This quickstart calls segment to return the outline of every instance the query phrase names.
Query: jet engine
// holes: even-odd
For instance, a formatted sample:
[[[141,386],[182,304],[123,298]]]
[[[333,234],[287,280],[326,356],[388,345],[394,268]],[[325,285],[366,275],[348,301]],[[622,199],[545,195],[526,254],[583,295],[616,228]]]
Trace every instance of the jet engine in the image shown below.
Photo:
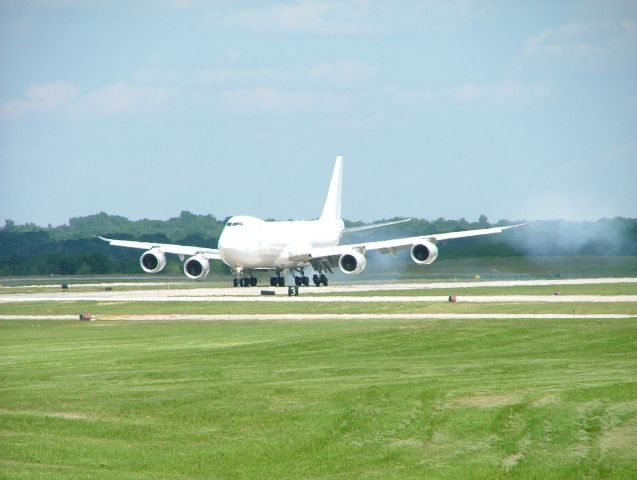
[[[142,269],[147,273],[157,273],[161,271],[165,267],[166,263],[166,259],[165,254],[161,251],[157,249],[152,249],[143,253],[140,259],[140,264]]]
[[[197,280],[205,278],[209,274],[210,270],[210,264],[208,260],[204,257],[200,255],[196,255],[189,258],[184,262],[184,274],[191,279]]]
[[[366,265],[366,259],[364,255],[357,251],[353,250],[350,252],[342,255],[339,259],[339,266],[342,272],[346,274],[351,275],[359,274],[365,269]]]
[[[411,252],[410,250],[412,260],[417,264],[421,265],[433,263],[436,259],[438,255],[438,249],[436,245],[428,241],[423,241],[422,243],[414,244],[411,248]]]

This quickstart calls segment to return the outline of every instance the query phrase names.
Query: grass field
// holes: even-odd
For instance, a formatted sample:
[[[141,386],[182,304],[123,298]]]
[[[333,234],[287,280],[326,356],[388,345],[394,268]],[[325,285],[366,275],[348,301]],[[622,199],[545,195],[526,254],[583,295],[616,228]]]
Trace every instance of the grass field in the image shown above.
[[[83,312],[89,312],[96,316],[132,314],[136,315],[171,314],[305,314],[413,313],[450,314],[456,313],[541,314],[622,314],[637,315],[637,303],[627,302],[598,303],[594,302],[576,303],[522,302],[490,303],[481,303],[479,306],[473,303],[425,302],[390,302],[356,303],[347,302],[327,303],[305,302],[299,296],[299,301],[283,302],[225,302],[221,301],[191,302],[108,302],[88,301],[66,302],[33,302],[0,304],[0,315],[78,315]]]
[[[585,478],[633,478],[637,472],[637,329],[633,321],[391,321],[226,323],[182,322],[153,323],[1,322],[2,370],[0,469],[4,478]]]
[[[572,319],[562,320],[382,320],[218,322],[176,321],[149,322],[0,321],[0,478],[128,479],[279,478],[556,478],[635,478],[637,474],[637,321]],[[635,303],[592,304],[414,304],[402,303],[312,305],[299,297],[299,303],[256,303],[191,302],[157,303],[40,302],[0,305],[0,313],[55,314],[88,311],[99,314],[140,313],[260,313],[375,312],[560,313],[637,313]]]
[[[335,296],[443,296],[452,294],[463,295],[554,295],[557,291],[562,295],[637,295],[637,283],[580,284],[540,285],[520,285],[504,287],[482,286],[477,281],[475,285],[468,288],[450,286],[443,288],[429,288],[436,285],[431,283],[427,288],[418,288],[398,290],[374,290],[354,292],[337,292],[329,294]],[[303,291],[303,295],[321,295],[320,288]]]

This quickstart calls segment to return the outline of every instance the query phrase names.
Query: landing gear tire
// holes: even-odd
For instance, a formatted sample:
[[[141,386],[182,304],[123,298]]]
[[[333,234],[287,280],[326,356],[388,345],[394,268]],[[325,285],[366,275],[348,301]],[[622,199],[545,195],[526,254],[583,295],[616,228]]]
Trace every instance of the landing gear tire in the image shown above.
[[[239,281],[236,277],[234,280],[233,278],[233,283],[234,287],[238,287],[239,283]]]
[[[249,281],[250,286],[254,287],[257,286],[258,281],[256,277],[251,277],[250,276]]]
[[[277,277],[277,282],[279,287],[284,287],[285,285],[285,278],[281,276]]]

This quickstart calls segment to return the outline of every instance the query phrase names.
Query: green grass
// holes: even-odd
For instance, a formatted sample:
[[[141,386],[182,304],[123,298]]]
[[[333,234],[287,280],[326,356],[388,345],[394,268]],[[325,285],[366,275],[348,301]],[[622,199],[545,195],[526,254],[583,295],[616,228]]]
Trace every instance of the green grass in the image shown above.
[[[633,320],[570,320],[236,322],[0,322],[0,478],[141,478],[490,478],[634,478],[637,474],[637,325]]]
[[[340,302],[334,303],[304,302],[300,296],[298,301],[286,302],[225,302],[221,301],[199,302],[105,302],[89,301],[67,302],[22,302],[0,304],[0,315],[67,315],[88,312],[94,315],[157,314],[316,314],[413,313],[463,313],[564,314],[624,314],[637,315],[637,302],[583,303],[516,302],[486,303],[412,302],[386,302],[360,303]]]
[[[489,295],[554,295],[557,291],[562,295],[637,295],[637,283],[582,284],[540,285],[520,285],[505,287],[480,286],[480,282],[476,282],[476,286],[466,288],[458,287],[405,289],[397,290],[376,290],[353,292],[346,292],[330,293],[331,296],[435,296],[455,294],[460,296]],[[305,295],[321,295],[320,290],[311,289],[301,292]]]
[[[578,256],[560,257],[556,256],[536,257],[476,257],[457,259],[445,259],[445,247],[441,245],[439,258],[431,265],[422,266],[416,265],[408,258],[392,260],[390,255],[370,254],[367,269],[360,275],[361,279],[379,279],[390,280],[409,279],[413,280],[452,279],[468,280],[479,274],[484,279],[539,278],[637,277],[637,256]]]

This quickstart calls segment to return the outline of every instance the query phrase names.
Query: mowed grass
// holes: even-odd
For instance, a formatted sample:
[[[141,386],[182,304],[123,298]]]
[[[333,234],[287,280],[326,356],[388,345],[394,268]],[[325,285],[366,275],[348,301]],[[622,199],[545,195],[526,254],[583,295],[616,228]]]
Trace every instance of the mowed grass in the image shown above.
[[[548,320],[237,322],[64,322],[0,321],[0,478],[200,479],[205,478],[556,478],[636,478],[637,472],[637,325],[634,320]]]
[[[479,282],[475,282],[475,286],[467,287],[422,288],[387,290],[376,290],[353,292],[338,292],[330,293],[331,296],[428,296],[451,295],[464,296],[487,295],[553,295],[557,293],[561,295],[637,295],[637,283],[579,284],[539,285],[519,285],[503,287],[481,286]],[[313,289],[302,293],[306,295],[310,294],[314,296],[320,295],[320,291]],[[431,283],[430,287],[436,285]]]
[[[90,313],[97,317],[113,315],[199,315],[276,314],[363,314],[367,313],[394,314],[422,313],[429,314],[463,314],[468,313],[491,314],[568,314],[574,316],[588,314],[624,314],[637,316],[637,302],[566,302],[562,303],[540,302],[451,303],[447,301],[431,302],[321,302],[303,301],[302,296],[292,301],[243,301],[239,302],[217,301],[177,302],[109,302],[87,301],[55,302],[46,301],[36,302],[21,302],[0,304],[0,315],[78,315],[84,312]]]

